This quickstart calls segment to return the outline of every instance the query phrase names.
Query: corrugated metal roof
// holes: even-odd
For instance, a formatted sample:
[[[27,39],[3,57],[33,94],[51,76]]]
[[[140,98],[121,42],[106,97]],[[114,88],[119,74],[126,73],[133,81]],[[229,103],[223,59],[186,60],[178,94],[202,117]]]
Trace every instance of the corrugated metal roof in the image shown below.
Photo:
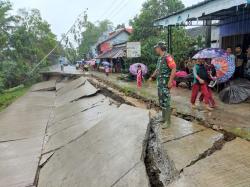
[[[98,59],[112,58],[112,59],[121,57],[125,57],[126,56],[125,53],[126,48],[124,47],[116,47],[112,49],[99,55],[97,58]]]
[[[154,24],[156,26],[166,26],[180,24],[180,25],[186,22],[186,21],[203,20],[215,20],[220,17],[217,14],[213,19],[209,19],[205,16],[210,15],[211,15],[215,13],[219,13],[221,10],[223,14],[228,14],[228,12],[224,12],[227,10],[233,7],[235,7],[249,3],[248,0],[205,0],[205,1],[179,11],[161,18],[157,19]]]

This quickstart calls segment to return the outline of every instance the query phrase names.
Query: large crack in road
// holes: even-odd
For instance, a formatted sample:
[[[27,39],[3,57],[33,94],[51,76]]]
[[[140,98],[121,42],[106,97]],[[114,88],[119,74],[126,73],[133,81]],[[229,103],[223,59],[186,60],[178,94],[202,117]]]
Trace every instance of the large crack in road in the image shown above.
[[[165,141],[161,139],[160,135],[162,130],[159,130],[160,126],[154,118],[151,119],[150,128],[151,128],[147,146],[146,153],[145,163],[151,186],[156,187],[166,186],[170,185],[176,181],[182,180],[183,176],[180,175],[185,175],[184,171],[188,168],[191,168],[201,162],[202,164],[204,159],[206,163],[206,158],[210,157],[216,153],[220,152],[224,147],[227,143],[232,142],[236,139],[236,136],[222,129],[217,128],[214,124],[209,124],[203,120],[192,116],[180,113],[175,112],[174,115],[178,118],[185,120],[191,123],[195,123],[205,128],[192,132],[188,133],[182,136]],[[175,163],[168,154],[168,148],[164,149],[162,148],[163,144],[170,142],[180,141],[179,140],[191,138],[202,133],[210,132],[212,138],[216,133],[219,135],[216,139],[198,151],[194,158],[192,159],[180,168],[176,169]],[[104,81],[99,79],[96,81],[92,79],[92,83],[94,83],[99,88],[104,89],[102,88],[108,89],[109,93],[118,95],[125,100],[130,96],[134,98],[134,96],[123,94],[121,89],[117,89],[116,87],[109,88],[113,85],[108,83]],[[137,97],[137,103],[133,106],[138,106],[138,103],[142,102],[149,109],[158,111],[159,110],[158,106],[150,101],[144,98]],[[187,181],[186,185],[190,185]],[[101,83],[96,83],[101,80]],[[208,131],[206,129],[213,129]],[[128,100],[132,101],[130,98]]]

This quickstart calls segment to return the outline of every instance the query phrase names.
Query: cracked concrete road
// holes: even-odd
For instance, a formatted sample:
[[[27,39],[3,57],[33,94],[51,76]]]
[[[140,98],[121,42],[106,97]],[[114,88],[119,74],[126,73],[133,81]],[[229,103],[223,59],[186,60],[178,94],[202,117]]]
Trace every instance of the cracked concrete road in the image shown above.
[[[172,121],[173,121],[171,128],[165,130],[161,130],[160,139],[163,149],[163,153],[167,154],[174,164],[174,166],[180,173],[179,177],[168,186],[172,187],[248,187],[250,183],[250,144],[248,141],[237,138],[230,141],[226,141],[224,135],[213,130],[202,127],[200,127],[194,123],[173,117]]]
[[[176,117],[172,117],[172,124],[171,128],[164,130],[160,130],[158,138],[160,143],[159,148],[160,152],[156,151],[155,160],[160,163],[155,164],[159,170],[153,168],[153,177],[149,180],[155,180],[155,176],[159,175],[159,178],[163,184],[168,184],[171,179],[169,176],[164,176],[164,174],[173,174],[175,179],[175,171],[167,172],[163,170],[171,168],[180,172],[180,176],[169,186],[174,187],[209,187],[213,186],[220,187],[248,187],[250,183],[249,180],[250,167],[249,165],[250,153],[249,149],[250,143],[239,138],[233,140],[228,137],[228,134],[223,134],[192,122],[182,119]],[[174,101],[178,100],[180,110],[186,110],[188,107],[182,93],[180,93],[174,96]],[[236,111],[236,114],[240,113],[242,114],[235,119],[236,121],[249,111],[245,108],[249,105],[246,104],[239,110],[235,110],[236,106],[226,111],[231,112]],[[235,115],[229,117],[225,115],[226,120],[218,120],[218,122],[223,121],[223,124],[232,119]],[[168,161],[162,163],[163,160],[162,155],[166,155]],[[205,115],[197,111],[197,115],[205,116]],[[210,119],[214,120],[213,117],[209,116]],[[165,167],[169,164],[173,166]],[[106,84],[102,82],[102,86]],[[242,125],[246,124],[246,120]],[[246,116],[241,119],[246,119]],[[160,162],[156,159],[161,159]],[[242,109],[245,111],[241,113]],[[220,111],[218,115],[221,115]],[[158,143],[153,143],[153,145]]]
[[[146,138],[148,133],[149,117],[148,111],[126,105],[117,106],[111,99],[99,94],[88,97],[82,97],[80,99],[70,103],[71,99],[66,100],[62,99],[83,88],[89,92],[92,90],[97,91],[87,81],[80,79],[65,84],[58,90],[57,94],[58,99],[54,109],[53,118],[49,121],[46,133],[46,139],[43,150],[43,155],[40,164],[42,166],[39,177],[38,186],[86,186],[90,187],[109,186],[149,186],[149,184],[143,159],[145,155]]]
[[[146,145],[149,134],[149,126],[150,120],[148,110],[123,104],[103,95],[83,77],[73,81],[66,81],[52,87],[58,91],[43,91],[29,92],[23,97],[18,100],[0,114],[0,186],[7,187],[22,187],[27,186],[50,187],[64,186],[103,187],[146,187],[152,185],[152,178],[148,178],[144,161]],[[248,187],[250,183],[250,156],[249,152],[250,146],[249,142],[238,138],[228,141],[223,134],[177,117],[172,117],[173,123],[170,129],[160,130],[158,143],[161,148],[161,158],[167,159],[172,168],[176,168],[180,175],[168,186],[173,187]],[[33,86],[38,90],[46,90],[51,88],[51,82],[46,82]]]
[[[26,95],[19,99],[0,114],[0,162],[0,186],[7,187],[11,186],[16,186],[20,187],[25,186],[30,186],[34,184],[35,179],[43,144],[44,135],[47,124],[53,105],[55,97],[54,92],[28,92]]]
[[[52,91],[56,90],[56,79],[51,79],[53,80],[46,81],[39,83],[38,83],[33,86],[32,85],[31,91]]]
[[[46,81],[33,86],[33,89],[0,114],[1,124],[0,141],[0,185],[5,187],[14,186],[20,187],[25,186],[86,186],[90,187],[109,186],[149,186],[149,183],[144,163],[145,150],[149,121],[149,114],[147,110],[141,109],[126,105],[117,105],[117,102],[97,92],[98,90],[82,77],[72,82],[61,83],[60,88],[54,84],[54,81]],[[53,91],[47,92],[52,86],[53,90],[58,88],[57,92]]]
[[[149,120],[149,116],[147,111],[126,105],[123,105],[115,110],[109,110],[107,115],[100,120],[95,121],[95,125],[85,134],[67,144],[62,148],[54,153],[54,154],[41,170],[39,180],[38,186],[80,186],[97,187],[101,186],[105,187],[114,186],[123,186],[123,184],[128,184],[128,186],[148,186],[148,181],[143,160],[145,147],[145,142],[147,135]],[[88,124],[84,123],[81,125],[84,126]]]
[[[250,153],[249,155],[250,144],[246,141],[238,138],[234,140],[225,144],[222,150],[216,152],[210,156],[205,158],[204,159],[189,167],[185,168],[179,179],[172,183],[169,187],[212,187],[210,186],[217,187],[248,187],[250,183]]]

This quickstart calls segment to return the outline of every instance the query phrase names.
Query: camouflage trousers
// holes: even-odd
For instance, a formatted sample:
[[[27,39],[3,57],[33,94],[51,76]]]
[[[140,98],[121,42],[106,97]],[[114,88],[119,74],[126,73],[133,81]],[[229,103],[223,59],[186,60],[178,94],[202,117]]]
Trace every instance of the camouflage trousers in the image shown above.
[[[167,109],[170,108],[170,104],[171,100],[170,90],[167,87],[167,86],[169,79],[164,77],[162,78],[158,78],[157,85],[158,83],[158,94],[160,107],[163,109]]]

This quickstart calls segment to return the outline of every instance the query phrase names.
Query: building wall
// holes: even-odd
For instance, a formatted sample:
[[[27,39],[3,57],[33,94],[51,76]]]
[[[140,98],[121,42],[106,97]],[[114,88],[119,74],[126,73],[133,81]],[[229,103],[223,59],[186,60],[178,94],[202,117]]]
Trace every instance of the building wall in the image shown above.
[[[243,12],[241,16],[236,16],[223,21],[223,22],[221,23],[225,25],[220,26],[220,36],[222,37],[234,35],[238,35],[243,34],[250,33],[250,12]]]
[[[109,42],[105,42],[100,45],[100,49],[102,53],[107,51],[111,49],[112,49],[112,44]]]
[[[211,31],[211,47],[214,48],[219,48],[220,46],[220,28],[216,26],[212,26]]]
[[[226,48],[226,46],[236,47],[234,46],[239,45],[240,45],[243,47],[244,51],[250,44],[249,37],[250,39],[250,12],[240,12],[243,14],[240,16],[235,17],[225,20],[222,23],[225,25],[220,26],[220,30],[221,46],[222,48]]]
[[[109,43],[112,45],[123,43],[127,42],[129,38],[129,34],[127,32],[123,32],[121,33],[115,37],[110,40]]]
[[[100,45],[100,53],[106,52],[107,51],[111,49],[112,49],[113,45],[124,43],[126,43],[127,42],[129,38],[129,34],[128,33],[124,31],[125,32],[122,32],[113,38],[105,42]]]

